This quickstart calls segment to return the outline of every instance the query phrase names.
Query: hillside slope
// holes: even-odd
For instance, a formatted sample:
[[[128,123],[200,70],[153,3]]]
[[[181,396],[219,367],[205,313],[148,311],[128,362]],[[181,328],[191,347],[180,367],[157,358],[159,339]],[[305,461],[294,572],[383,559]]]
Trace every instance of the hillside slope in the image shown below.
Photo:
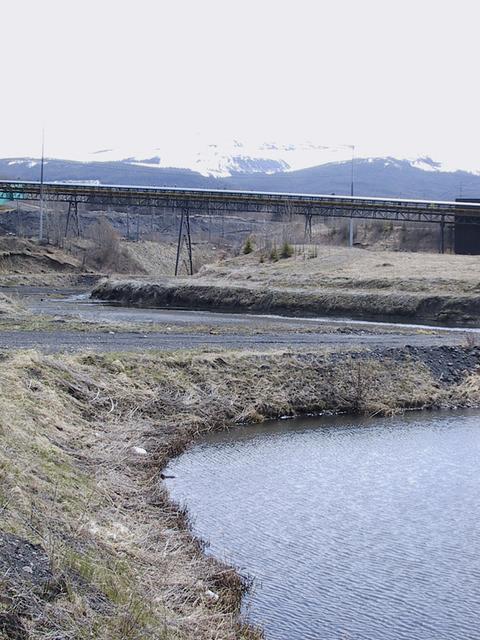
[[[289,192],[350,194],[351,185],[351,162],[336,162],[299,170],[271,173],[237,173],[228,177],[216,178],[185,169],[142,166],[127,161],[105,162],[80,162],[52,159],[45,163],[45,180],[50,181],[61,181],[65,180],[84,181],[96,180],[104,184],[129,184],[157,186],[176,186],[181,187],[246,189]],[[403,197],[452,200],[459,196],[476,197],[480,195],[480,176],[466,171],[447,172],[438,170],[433,163],[422,163],[423,168],[430,166],[431,170],[418,167],[418,163],[390,158],[357,159],[354,164],[354,191],[355,195]],[[38,160],[6,158],[0,160],[0,178],[12,180],[38,180],[40,174]]]

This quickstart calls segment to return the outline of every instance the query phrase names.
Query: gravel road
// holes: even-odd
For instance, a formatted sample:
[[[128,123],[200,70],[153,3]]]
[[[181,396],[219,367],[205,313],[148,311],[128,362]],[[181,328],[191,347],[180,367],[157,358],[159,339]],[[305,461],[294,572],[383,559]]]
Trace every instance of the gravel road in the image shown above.
[[[108,352],[114,351],[171,350],[201,348],[254,349],[295,348],[311,348],[324,346],[397,347],[408,345],[417,346],[436,346],[462,344],[462,336],[457,334],[435,335],[375,334],[368,335],[327,333],[309,333],[305,334],[285,333],[250,335],[173,334],[158,333],[118,332],[114,333],[66,331],[0,331],[0,349],[28,349],[33,348],[48,352],[68,351],[73,352],[89,350]]]
[[[0,330],[0,349],[27,349],[34,348],[46,352],[95,350],[107,352],[116,351],[168,350],[204,348],[251,349],[269,349],[280,348],[307,349],[324,346],[340,347],[347,346],[371,347],[436,346],[462,344],[465,340],[465,331],[451,331],[438,333],[418,332],[413,328],[409,332],[404,325],[398,325],[398,334],[393,323],[383,325],[389,328],[389,333],[384,333],[379,323],[365,324],[341,320],[336,323],[330,319],[277,318],[240,314],[220,314],[203,312],[126,308],[93,302],[88,299],[86,292],[25,288],[13,292],[31,312],[52,317],[65,317],[94,322],[134,323],[138,325],[155,322],[171,325],[171,331],[149,332],[127,330],[109,331],[72,331],[68,330],[36,331]],[[192,325],[211,325],[213,333],[193,330]],[[229,331],[215,334],[215,328],[228,327]],[[365,333],[359,330],[360,326],[368,327]],[[182,327],[189,326],[189,332],[182,332]],[[241,331],[235,332],[236,325],[243,327]],[[314,331],[302,332],[306,326]],[[329,331],[324,329],[326,320],[329,326]],[[255,330],[260,328],[262,333],[255,334]],[[2,288],[7,295],[12,292]],[[245,332],[245,326],[252,330]]]

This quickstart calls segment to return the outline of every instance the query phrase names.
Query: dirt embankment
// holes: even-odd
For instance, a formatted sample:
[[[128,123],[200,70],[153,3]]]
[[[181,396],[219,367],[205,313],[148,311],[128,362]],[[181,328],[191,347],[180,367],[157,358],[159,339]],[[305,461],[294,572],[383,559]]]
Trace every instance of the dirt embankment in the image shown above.
[[[33,272],[46,273],[54,272],[71,273],[77,273],[81,271],[81,262],[72,256],[57,248],[38,244],[28,240],[11,237],[4,237],[0,239],[0,274],[29,274]]]
[[[208,284],[192,281],[169,281],[152,283],[113,280],[101,283],[93,290],[92,297],[123,304],[147,307],[208,310],[313,317],[331,316],[364,319],[383,319],[445,324],[454,324],[463,326],[478,325],[480,318],[480,296],[444,294],[434,295],[396,291],[387,292],[327,290],[309,291],[281,288],[265,288],[234,285]]]
[[[197,276],[190,279],[165,279],[142,283],[122,280],[101,283],[93,292],[93,296],[102,299],[143,306],[212,309],[216,310],[310,316],[345,316],[368,319],[383,318],[394,320],[469,325],[477,325],[480,319],[480,256],[463,256],[377,252],[354,249],[323,247],[311,254],[298,248],[294,256],[284,260],[270,261],[263,255],[251,254],[230,259],[204,267]]]
[[[232,569],[202,554],[202,546],[190,536],[186,514],[171,503],[159,475],[163,467],[201,432],[243,422],[327,410],[385,415],[403,409],[472,406],[480,405],[480,349],[435,348],[368,352],[260,353],[178,353],[166,355],[120,354],[46,357],[33,352],[3,354],[0,360],[2,391],[0,395],[0,596],[0,637],[13,638],[87,637],[103,639],[208,639],[259,638],[259,632],[244,625],[237,615],[245,584]]]
[[[75,286],[93,286],[104,274],[98,274],[83,264],[82,256],[76,256],[66,250],[50,245],[44,245],[30,240],[9,236],[0,238],[0,286],[17,286],[21,285],[36,286],[70,287]]]
[[[174,274],[176,251],[176,243],[146,241],[134,242],[121,241],[110,228],[101,220],[90,231],[92,238],[62,238],[59,246],[51,244],[40,244],[36,241],[10,236],[0,237],[0,285],[75,286],[97,280],[107,275],[116,274],[133,278],[150,277],[159,277]],[[193,265],[195,271],[225,255],[225,251],[216,247],[210,243],[195,244]],[[187,274],[188,270],[183,258],[179,266],[179,272]]]

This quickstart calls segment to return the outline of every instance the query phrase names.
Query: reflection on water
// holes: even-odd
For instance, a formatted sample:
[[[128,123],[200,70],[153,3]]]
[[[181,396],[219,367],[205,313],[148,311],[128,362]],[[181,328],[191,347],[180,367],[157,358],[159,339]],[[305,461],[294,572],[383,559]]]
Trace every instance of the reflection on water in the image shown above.
[[[480,485],[480,428],[479,413],[417,414],[389,419],[321,418],[280,422],[242,428],[206,437],[168,467],[178,477],[167,482],[175,500],[186,503],[195,521],[195,533],[211,542],[209,553],[229,561],[256,578],[256,588],[245,604],[249,618],[263,625],[268,639],[301,640],[472,640],[479,638],[480,568],[478,489]]]

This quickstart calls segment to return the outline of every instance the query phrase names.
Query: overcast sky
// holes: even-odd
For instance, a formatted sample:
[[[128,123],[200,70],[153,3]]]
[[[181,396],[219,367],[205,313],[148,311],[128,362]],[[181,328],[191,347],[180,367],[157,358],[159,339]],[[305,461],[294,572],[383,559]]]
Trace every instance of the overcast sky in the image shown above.
[[[0,112],[0,156],[39,154],[42,124],[47,136],[47,156],[75,158],[104,147],[141,148],[162,146],[162,140],[176,140],[179,147],[190,148],[198,138],[215,140],[232,139],[298,142],[306,139],[329,145],[355,144],[359,155],[427,155],[462,166],[480,169],[479,140],[479,72],[478,1],[451,0],[11,0],[2,4],[2,94]]]

